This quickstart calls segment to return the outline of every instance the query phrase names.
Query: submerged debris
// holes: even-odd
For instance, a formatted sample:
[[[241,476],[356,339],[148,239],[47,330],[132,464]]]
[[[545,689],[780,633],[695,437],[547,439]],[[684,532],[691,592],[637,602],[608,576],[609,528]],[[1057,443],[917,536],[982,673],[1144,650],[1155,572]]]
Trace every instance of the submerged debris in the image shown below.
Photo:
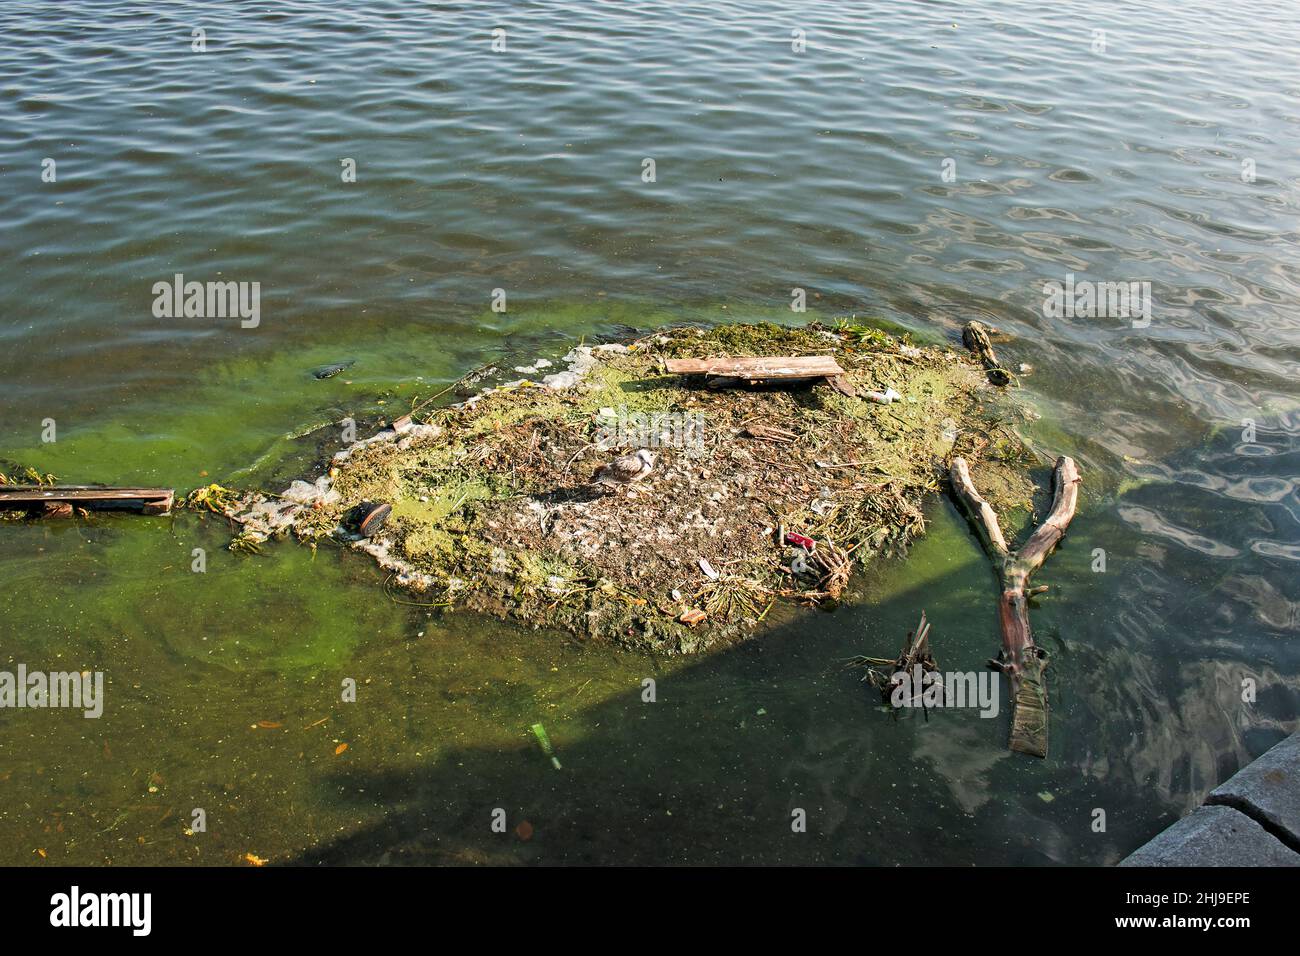
[[[334,456],[327,473],[312,482],[296,481],[280,495],[227,495],[207,488],[190,502],[233,517],[249,541],[290,533],[307,542],[330,537],[372,554],[399,585],[433,605],[461,607],[637,646],[687,653],[752,631],[778,600],[831,605],[841,597],[854,567],[901,548],[924,529],[922,498],[936,489],[953,454],[978,463],[982,483],[1005,509],[1028,511],[1032,487],[1025,474],[1032,458],[999,416],[998,397],[976,360],[948,348],[916,346],[879,331],[764,325],[672,329],[619,345],[579,346],[539,383],[524,380],[481,391],[460,404],[436,409],[417,405],[416,414]],[[824,356],[843,373],[839,381],[785,382],[717,390],[706,376],[669,374],[669,359],[772,356]],[[384,527],[365,538],[345,519],[363,501],[391,504]],[[629,468],[639,450],[644,471],[636,482],[592,482],[622,455]],[[898,397],[885,406],[870,399],[871,391]]]
[[[530,728],[537,740],[543,752],[550,760],[553,766],[557,771],[563,768],[554,750],[552,744],[543,724],[541,723],[534,723]]]
[[[114,487],[100,485],[61,485],[54,475],[40,472],[30,467],[16,469],[5,465],[31,483],[21,484],[0,469],[0,520],[21,520],[31,517],[64,518],[79,514],[85,518],[91,511],[112,510],[134,511],[147,515],[166,515],[173,506],[174,490],[163,488]]]
[[[916,631],[909,631],[906,642],[896,659],[859,656],[850,659],[846,667],[865,671],[861,680],[880,692],[883,707],[889,707],[893,716],[897,718],[900,707],[913,707],[919,704],[928,722],[928,704],[925,698],[925,675],[938,673],[938,665],[931,651],[929,640],[930,625],[923,610]],[[918,679],[911,679],[914,671]],[[941,693],[942,683],[937,688]]]
[[[346,362],[322,366],[315,369],[312,372],[313,377],[319,380],[331,378],[351,368],[355,364],[355,360]]]

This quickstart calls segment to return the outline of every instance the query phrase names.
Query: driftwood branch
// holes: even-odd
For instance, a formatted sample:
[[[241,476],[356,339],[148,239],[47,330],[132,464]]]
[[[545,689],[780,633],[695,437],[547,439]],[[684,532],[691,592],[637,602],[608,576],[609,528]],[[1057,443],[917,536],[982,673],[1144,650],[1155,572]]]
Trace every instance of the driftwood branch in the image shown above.
[[[985,545],[993,551],[997,557],[1005,558],[1009,551],[995,512],[975,488],[969,474],[969,470],[964,458],[955,458],[952,462],[950,471],[953,488],[970,513],[978,522],[985,535]]]
[[[1048,741],[1048,704],[1044,679],[1045,655],[1034,643],[1028,619],[1028,596],[1040,590],[1029,587],[1029,580],[1060,541],[1075,514],[1080,477],[1074,460],[1064,455],[1057,460],[1054,472],[1054,499],[1050,514],[1018,551],[1009,551],[995,512],[973,486],[965,459],[953,458],[949,477],[956,497],[985,535],[985,546],[998,571],[1000,587],[999,620],[1003,646],[997,665],[1010,681],[1013,703],[1013,715],[1010,750],[1046,757]]]
[[[983,363],[990,382],[999,386],[1005,386],[1012,383],[1014,377],[1000,363],[993,348],[992,340],[995,330],[977,321],[970,321],[963,329],[963,342],[968,349],[976,353]]]

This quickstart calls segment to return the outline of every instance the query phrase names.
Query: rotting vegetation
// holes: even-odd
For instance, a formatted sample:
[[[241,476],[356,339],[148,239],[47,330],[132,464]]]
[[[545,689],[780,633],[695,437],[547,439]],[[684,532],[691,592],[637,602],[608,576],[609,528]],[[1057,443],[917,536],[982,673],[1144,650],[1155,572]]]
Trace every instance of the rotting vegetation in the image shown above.
[[[1006,418],[1014,412],[971,356],[941,346],[916,347],[904,338],[865,326],[791,328],[766,324],[669,329],[622,344],[578,346],[553,375],[488,388],[460,404],[414,413],[415,421],[382,432],[339,453],[316,482],[297,481],[281,495],[234,494],[212,485],[191,495],[188,504],[227,515],[243,526],[232,547],[253,551],[268,537],[289,533],[308,543],[337,539],[374,555],[413,602],[472,610],[675,654],[694,652],[753,632],[778,600],[825,606],[839,600],[854,567],[899,550],[924,530],[923,498],[940,488],[952,457],[965,457],[989,501],[1004,514],[1030,519],[1034,489],[1028,471],[1038,463]],[[851,388],[839,390],[828,383],[718,388],[703,379],[666,374],[666,358],[834,354]],[[591,485],[593,468],[638,445],[652,445],[656,464],[646,481],[608,491]],[[380,532],[367,540],[345,530],[350,510],[362,502],[388,502],[393,512]],[[902,399],[883,405],[862,396],[893,388]]]
[[[47,473],[43,473],[32,467],[0,459],[0,488],[25,483],[38,487],[52,487],[57,484],[57,476]],[[31,519],[31,513],[26,510],[0,508],[0,521],[22,521]],[[84,510],[80,510],[83,517],[87,514]]]

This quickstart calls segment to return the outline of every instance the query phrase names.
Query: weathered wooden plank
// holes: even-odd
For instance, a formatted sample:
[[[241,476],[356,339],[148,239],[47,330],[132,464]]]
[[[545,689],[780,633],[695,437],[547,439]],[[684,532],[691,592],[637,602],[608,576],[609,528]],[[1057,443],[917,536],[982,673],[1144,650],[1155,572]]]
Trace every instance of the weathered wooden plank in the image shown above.
[[[0,510],[27,510],[60,504],[103,508],[138,507],[147,514],[166,514],[174,504],[174,490],[155,488],[117,488],[86,486],[24,486],[0,485]]]
[[[172,497],[174,493],[172,489],[120,488],[88,486],[17,486],[5,485],[0,487],[0,501],[42,502],[48,500],[76,500],[155,499]]]
[[[700,374],[714,376],[723,376],[749,380],[805,379],[840,376],[846,374],[832,355],[814,355],[810,356],[771,356],[732,358],[725,357],[666,359],[667,372],[675,374]]]

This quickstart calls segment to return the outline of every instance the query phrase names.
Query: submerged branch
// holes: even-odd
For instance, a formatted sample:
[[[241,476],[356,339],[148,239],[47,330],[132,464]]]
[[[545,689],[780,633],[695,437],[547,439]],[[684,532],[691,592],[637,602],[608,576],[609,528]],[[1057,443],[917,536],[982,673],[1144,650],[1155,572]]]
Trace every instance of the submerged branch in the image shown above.
[[[949,471],[954,494],[986,536],[986,549],[998,570],[1000,587],[999,618],[1003,646],[997,666],[1010,680],[1014,703],[1010,749],[1045,758],[1048,744],[1048,708],[1043,671],[1047,663],[1043,652],[1034,643],[1028,617],[1028,596],[1040,589],[1029,589],[1029,578],[1038,570],[1062,538],[1076,511],[1079,474],[1074,459],[1061,455],[1054,469],[1054,499],[1050,514],[1018,551],[1009,551],[994,511],[975,489],[965,461],[955,457]]]

